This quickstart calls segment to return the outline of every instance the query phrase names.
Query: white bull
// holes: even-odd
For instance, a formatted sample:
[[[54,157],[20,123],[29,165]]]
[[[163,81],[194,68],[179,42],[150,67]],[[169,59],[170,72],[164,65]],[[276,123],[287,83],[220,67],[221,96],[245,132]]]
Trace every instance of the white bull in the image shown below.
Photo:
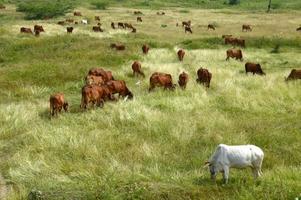
[[[245,145],[231,146],[223,144],[219,144],[214,153],[209,160],[204,164],[209,165],[212,180],[213,179],[214,181],[218,172],[222,172],[223,174],[224,183],[228,183],[229,173],[229,168],[242,168],[251,167],[255,179],[262,175],[261,167],[263,162],[264,154],[262,150],[258,147],[254,145]]]

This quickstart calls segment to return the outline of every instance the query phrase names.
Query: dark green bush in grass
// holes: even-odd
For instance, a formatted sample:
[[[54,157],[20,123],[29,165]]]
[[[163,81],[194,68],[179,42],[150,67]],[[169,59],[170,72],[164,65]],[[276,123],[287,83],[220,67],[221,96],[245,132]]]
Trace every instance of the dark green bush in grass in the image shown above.
[[[240,0],[229,0],[229,4],[232,5],[236,5],[240,3]]]
[[[25,18],[28,19],[41,19],[52,18],[58,16],[65,15],[65,13],[69,12],[74,6],[74,1],[68,0],[27,0],[25,1],[20,1],[17,5],[17,11],[26,13],[25,14]]]

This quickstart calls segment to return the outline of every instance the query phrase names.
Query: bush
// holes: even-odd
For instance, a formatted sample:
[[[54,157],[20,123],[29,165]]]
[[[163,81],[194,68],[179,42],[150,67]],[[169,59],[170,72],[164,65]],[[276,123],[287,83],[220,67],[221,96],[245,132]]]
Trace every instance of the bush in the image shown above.
[[[61,1],[63,0],[46,0],[42,1],[38,0],[26,0],[28,1],[23,1],[17,4],[17,11],[26,13],[25,18],[28,19],[41,19],[52,18],[54,17],[63,15],[71,10],[74,6],[74,4],[67,0]]]
[[[240,0],[229,0],[229,5],[236,5],[240,3]]]
[[[106,1],[95,1],[90,4],[92,5],[96,8],[94,9],[105,10],[107,8],[109,3]]]

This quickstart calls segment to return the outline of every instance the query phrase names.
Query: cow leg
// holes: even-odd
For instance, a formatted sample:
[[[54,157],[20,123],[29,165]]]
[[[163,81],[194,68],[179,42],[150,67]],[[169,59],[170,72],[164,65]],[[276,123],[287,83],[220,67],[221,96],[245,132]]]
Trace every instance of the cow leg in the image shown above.
[[[229,167],[227,167],[225,166],[223,170],[223,178],[224,184],[227,184],[228,183],[229,175]]]
[[[229,59],[229,56],[227,56],[226,61],[230,60]]]

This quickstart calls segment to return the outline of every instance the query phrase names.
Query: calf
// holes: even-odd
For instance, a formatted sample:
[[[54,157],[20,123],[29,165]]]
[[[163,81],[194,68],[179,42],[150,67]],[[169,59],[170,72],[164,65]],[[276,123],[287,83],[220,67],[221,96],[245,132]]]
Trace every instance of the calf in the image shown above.
[[[111,80],[114,80],[114,78],[111,71],[107,71],[101,68],[93,68],[89,70],[88,75],[99,76],[101,76],[105,83]]]
[[[207,29],[210,30],[210,29],[215,30],[215,26],[212,24],[208,24]]]
[[[111,22],[111,27],[112,29],[116,29],[115,24],[114,22]]]
[[[74,16],[82,16],[81,12],[76,11],[72,14],[74,14]]]
[[[95,16],[95,21],[100,21],[100,17],[99,16]]]
[[[28,28],[22,27],[20,29],[20,33],[28,33],[33,34],[32,30],[30,29],[32,28]]]
[[[67,33],[72,33],[74,28],[72,27],[67,27],[66,30],[67,28]]]
[[[196,78],[197,83],[199,83],[204,85],[208,88],[210,87],[210,83],[211,81],[212,75],[207,69],[201,68],[199,70],[198,68],[197,75],[197,80]]]
[[[37,31],[41,32],[45,32],[43,28],[43,26],[37,25],[35,25],[34,28],[34,32]]]
[[[227,59],[228,61],[230,57],[233,58],[235,58],[237,60],[243,61],[243,57],[242,52],[240,49],[228,49],[226,53],[227,55],[226,61]]]
[[[219,144],[214,153],[209,160],[204,164],[209,165],[210,172],[212,180],[215,180],[218,172],[223,172],[223,177],[224,183],[228,183],[229,173],[230,168],[240,168],[240,169],[244,168],[251,167],[255,179],[263,174],[261,170],[264,155],[263,151],[258,147],[254,145],[245,145],[231,146],[223,144]]]
[[[186,89],[186,86],[188,82],[189,78],[187,73],[183,72],[179,75],[179,78],[178,82],[179,86],[183,89]]]
[[[97,85],[101,86],[101,85],[105,84],[105,82],[102,76],[91,75],[87,75],[85,78],[86,85]]]
[[[190,26],[185,26],[185,33],[186,33],[188,32],[192,34],[192,30]]]
[[[172,81],[172,76],[169,74],[157,72],[156,72],[152,74],[150,78],[150,85],[149,92],[153,90],[156,87],[163,87],[165,89],[175,90],[175,86]]]
[[[248,72],[253,73],[253,75],[257,74],[261,75],[265,75],[265,73],[263,72],[260,64],[257,64],[248,62],[248,63],[245,64],[245,70],[247,75]]]
[[[82,88],[82,96],[81,103],[80,107],[86,109],[87,109],[90,103],[92,103],[93,107],[96,103],[96,106],[101,107],[103,107],[104,101],[108,98],[109,94],[107,92],[103,87],[96,85],[87,85]]]
[[[127,88],[125,81],[121,80],[113,80],[106,83],[106,85],[107,85],[109,89],[112,94],[118,94],[119,96],[126,97],[129,99],[133,99],[133,95],[131,91]]]
[[[242,25],[242,31],[252,31],[252,29],[250,25],[244,25],[246,24]]]
[[[141,17],[137,17],[137,22],[142,22],[142,18]]]
[[[148,54],[149,50],[150,49],[148,45],[145,44],[142,46],[142,50],[143,54]]]
[[[297,70],[295,69],[294,68],[286,79],[286,81],[298,79],[301,79],[301,69]]]
[[[61,112],[62,109],[64,109],[66,113],[68,110],[68,103],[64,98],[64,94],[62,93],[57,93],[52,95],[51,95],[49,100],[50,104],[50,114],[51,116],[58,115],[58,112]]]
[[[138,75],[136,76],[140,75],[143,76],[144,79],[145,76],[141,69],[141,63],[140,63],[137,61],[135,61],[132,65],[133,74],[134,76]]]
[[[185,51],[182,49],[180,49],[177,53],[179,61],[183,61],[184,55],[185,55]]]
[[[103,32],[103,28],[102,30],[100,26],[93,26],[92,29],[94,32]]]

